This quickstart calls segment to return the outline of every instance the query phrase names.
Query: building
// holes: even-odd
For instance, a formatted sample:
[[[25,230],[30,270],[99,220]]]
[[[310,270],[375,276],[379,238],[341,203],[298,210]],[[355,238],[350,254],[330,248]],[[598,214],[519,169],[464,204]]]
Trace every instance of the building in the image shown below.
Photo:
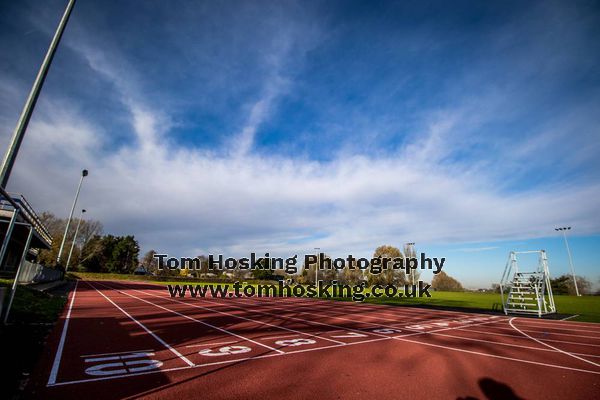
[[[0,188],[0,272],[4,274],[10,274],[15,272],[25,251],[25,257],[28,261],[34,259],[40,249],[51,249],[53,238],[43,224],[34,210],[24,197],[20,194],[8,193]]]

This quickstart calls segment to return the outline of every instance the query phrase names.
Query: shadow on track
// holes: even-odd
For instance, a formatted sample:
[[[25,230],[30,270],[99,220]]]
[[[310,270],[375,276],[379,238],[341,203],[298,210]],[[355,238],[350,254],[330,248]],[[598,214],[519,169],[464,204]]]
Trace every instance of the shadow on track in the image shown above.
[[[510,386],[501,382],[495,380],[491,378],[485,377],[487,378],[481,378],[478,382],[480,388],[484,395],[487,400],[524,400],[522,397],[518,396]],[[456,398],[459,400],[478,400],[480,399],[470,396]]]

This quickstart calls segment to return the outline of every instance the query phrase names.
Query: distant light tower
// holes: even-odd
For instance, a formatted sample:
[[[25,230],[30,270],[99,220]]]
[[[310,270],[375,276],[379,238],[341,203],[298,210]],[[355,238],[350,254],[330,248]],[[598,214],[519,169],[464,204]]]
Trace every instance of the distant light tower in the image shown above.
[[[65,272],[67,271],[69,266],[72,254],[75,244],[80,226],[83,216],[83,215],[86,211],[87,210],[83,209],[82,208],[81,213],[76,229],[72,243],[67,260],[65,268]]]
[[[581,296],[579,292],[573,265],[572,258],[571,254],[566,235],[566,231],[571,230],[570,226],[566,227],[563,227],[555,228],[555,231],[559,231],[563,233],[563,236],[568,254],[569,262],[573,278],[575,288],[577,296]]]
[[[315,286],[317,285],[318,277],[319,258],[319,254],[320,248],[316,247],[314,248],[317,258],[317,264],[315,268]]]
[[[88,169],[83,169],[82,172],[81,177],[76,193],[75,197],[66,226],[65,230],[57,258],[57,264],[60,263],[62,253],[67,235],[73,215],[77,202],[80,191],[84,177],[88,176]]]
[[[416,253],[414,248],[415,244],[415,242],[409,242],[405,244],[404,249],[404,254],[405,258],[414,257],[416,257]],[[411,284],[415,285],[415,277],[414,270],[411,269],[410,273],[409,274],[411,278]]]

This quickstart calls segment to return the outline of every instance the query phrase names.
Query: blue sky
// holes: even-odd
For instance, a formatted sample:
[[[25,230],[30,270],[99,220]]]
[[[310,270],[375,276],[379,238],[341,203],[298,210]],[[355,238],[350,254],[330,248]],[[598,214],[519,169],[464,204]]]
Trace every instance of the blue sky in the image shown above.
[[[470,286],[487,286],[499,278],[509,249],[548,249],[552,274],[567,272],[566,252],[553,227],[571,224],[571,242],[577,271],[597,283],[600,278],[600,160],[600,5],[595,1],[557,2],[363,2],[307,1],[297,2],[93,1],[78,0],[39,101],[8,188],[25,194],[37,209],[67,214],[81,168],[89,168],[80,204],[104,224],[107,233],[136,235],[144,251],[150,248],[180,256],[213,253],[240,255],[268,250],[276,254],[304,254],[319,246],[332,255],[369,255],[377,245],[416,241],[417,250],[448,258],[446,270]],[[0,8],[0,144],[5,148],[66,1],[2,2]]]

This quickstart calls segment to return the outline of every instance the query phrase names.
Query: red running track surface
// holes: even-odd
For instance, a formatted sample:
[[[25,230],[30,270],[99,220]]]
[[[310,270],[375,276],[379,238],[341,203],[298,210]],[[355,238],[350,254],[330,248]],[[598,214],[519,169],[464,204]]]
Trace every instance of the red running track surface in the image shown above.
[[[600,398],[600,324],[545,320],[296,298],[255,298],[215,299],[171,298],[165,286],[115,281],[80,281],[70,295],[66,310],[49,339],[47,350],[29,383],[26,393],[27,398],[62,399],[185,399],[190,398],[233,399],[255,398],[318,399],[587,399]]]

